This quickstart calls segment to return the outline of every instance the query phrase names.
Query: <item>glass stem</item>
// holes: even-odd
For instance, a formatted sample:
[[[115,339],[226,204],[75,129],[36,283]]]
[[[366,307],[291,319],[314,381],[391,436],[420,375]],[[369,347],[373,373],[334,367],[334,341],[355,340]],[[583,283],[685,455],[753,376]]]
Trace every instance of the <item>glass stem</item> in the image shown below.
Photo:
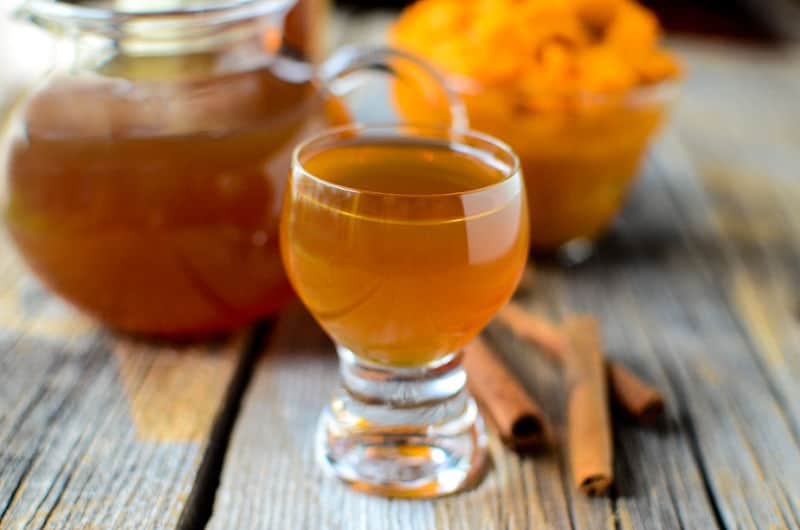
[[[354,399],[371,404],[381,404],[392,407],[406,408],[433,404],[454,398],[464,389],[466,382],[466,374],[462,366],[462,352],[451,354],[428,365],[409,367],[398,367],[376,364],[359,358],[346,348],[337,347],[340,364],[340,372],[344,388]]]
[[[360,358],[344,347],[338,346],[342,388],[322,415],[318,429],[317,456],[324,467],[359,490],[382,495],[412,498],[430,498],[455,492],[467,487],[482,473],[487,441],[484,425],[474,401],[466,389],[466,374],[462,366],[462,352],[454,353],[426,366],[398,367],[376,364]]]

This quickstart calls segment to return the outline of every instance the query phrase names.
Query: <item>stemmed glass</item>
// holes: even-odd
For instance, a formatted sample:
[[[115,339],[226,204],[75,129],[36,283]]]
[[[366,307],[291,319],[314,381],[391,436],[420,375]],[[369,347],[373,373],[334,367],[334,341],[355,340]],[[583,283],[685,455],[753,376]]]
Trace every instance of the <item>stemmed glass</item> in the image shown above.
[[[317,442],[318,458],[327,468],[357,489],[382,495],[419,498],[440,496],[462,489],[479,477],[485,457],[486,435],[478,409],[466,389],[461,350],[510,297],[519,280],[527,257],[529,238],[526,199],[516,155],[502,142],[474,131],[409,125],[377,126],[352,125],[325,131],[296,147],[281,220],[281,250],[290,281],[309,311],[334,341],[339,356],[342,387],[320,417]]]

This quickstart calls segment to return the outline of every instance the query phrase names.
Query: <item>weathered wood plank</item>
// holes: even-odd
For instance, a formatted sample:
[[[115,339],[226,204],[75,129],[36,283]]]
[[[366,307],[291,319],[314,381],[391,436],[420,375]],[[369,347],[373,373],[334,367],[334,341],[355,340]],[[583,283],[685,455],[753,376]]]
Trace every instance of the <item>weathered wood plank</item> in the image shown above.
[[[759,363],[787,414],[795,435],[800,439],[800,349],[799,337],[800,281],[800,187],[797,180],[800,175],[800,107],[782,102],[792,101],[800,88],[800,48],[790,49],[777,56],[751,52],[747,57],[752,66],[737,75],[737,62],[711,49],[694,55],[695,82],[708,84],[710,76],[722,80],[716,100],[705,109],[706,124],[702,125],[693,111],[702,105],[696,101],[689,101],[682,114],[680,135],[713,207],[711,219],[720,235],[718,252],[730,265],[731,273],[726,279],[726,287],[737,314],[752,340]],[[709,139],[710,126],[719,122],[721,131],[714,142]],[[743,112],[725,113],[725,106],[743,107]]]
[[[630,328],[641,327],[649,337],[676,390],[684,416],[684,430],[696,445],[696,454],[725,525],[756,528],[796,528],[795,504],[786,495],[798,487],[800,454],[784,412],[754,357],[756,353],[729,303],[726,290],[730,267],[718,250],[722,246],[702,189],[689,168],[676,164],[687,157],[674,150],[680,146],[675,142],[665,142],[658,153],[656,170],[669,178],[646,179],[638,201],[643,210],[618,231],[618,247],[603,279],[609,287],[598,290],[594,284],[598,278],[589,272],[570,278],[569,291],[582,294],[583,302],[603,315],[604,319],[618,319]]]
[[[681,413],[677,406],[678,400],[667,376],[655,360],[654,351],[645,334],[615,317],[618,312],[611,306],[602,305],[606,291],[615,288],[603,267],[590,264],[584,267],[565,272],[551,267],[539,267],[536,285],[531,289],[526,289],[516,298],[539,313],[552,315],[555,319],[568,311],[588,311],[601,317],[606,345],[611,356],[622,361],[663,390],[667,404],[666,419],[658,429],[646,429],[627,423],[624,418],[615,418],[615,472],[618,479],[609,506],[605,507],[597,500],[588,500],[570,490],[574,505],[583,507],[595,520],[581,527],[602,528],[599,516],[614,520],[617,528],[713,528],[717,526],[713,510],[705,492],[701,471],[693,455],[691,443],[681,430]],[[532,384],[531,391],[536,392],[542,388],[541,368],[536,353],[511,337],[507,331],[494,324],[490,329],[494,338],[501,344],[508,361],[524,379]],[[594,278],[585,282],[600,299],[582,303],[582,297],[574,291],[573,276],[584,270],[592,271]],[[557,388],[549,391],[550,414],[563,426],[562,408],[564,399],[561,379],[556,378],[553,383]],[[559,441],[562,446],[566,443],[562,436]]]
[[[304,312],[297,308],[282,318],[272,342],[258,368],[227,455],[222,482],[209,528],[247,527],[252,528],[338,528],[437,529],[476,528],[614,528],[617,523],[622,528],[714,528],[716,524],[688,441],[677,432],[648,432],[621,424],[618,463],[620,479],[618,500],[588,499],[572,491],[558,449],[531,457],[519,457],[492,440],[493,467],[486,480],[476,490],[454,497],[429,502],[391,501],[361,495],[320,474],[313,460],[313,434],[317,414],[332,392],[336,379],[336,359],[332,346]],[[509,361],[559,425],[563,425],[561,406],[561,381],[554,369],[499,329],[492,329],[491,340],[502,344]],[[662,374],[662,386],[669,388],[669,383]],[[669,423],[678,424],[677,416]]]
[[[588,499],[573,492],[557,449],[524,459],[492,442],[493,467],[483,484],[464,495],[428,502],[391,501],[360,495],[319,474],[312,460],[313,430],[317,415],[336,381],[336,360],[329,342],[301,311],[284,315],[279,331],[258,368],[231,443],[210,527],[295,528],[299,529],[612,528],[629,529],[800,528],[800,447],[798,443],[798,289],[800,269],[800,213],[796,209],[799,131],[796,111],[789,111],[800,83],[796,75],[797,53],[769,54],[679,43],[693,69],[673,127],[659,145],[627,210],[590,263],[564,270],[542,265],[533,283],[518,294],[519,301],[554,317],[569,311],[588,311],[601,318],[609,353],[661,387],[667,398],[666,422],[654,431],[621,422],[615,427],[617,488],[609,499]],[[562,429],[563,384],[555,370],[499,326],[491,326],[487,335]],[[743,167],[760,168],[752,179],[723,179],[721,172]],[[766,114],[766,131],[744,129]],[[766,95],[774,101],[760,108],[755,103]]]
[[[206,346],[180,347],[152,344],[116,337],[45,292],[20,266],[5,240],[0,241],[0,434],[0,528],[174,528],[195,485],[195,477],[209,443],[214,421],[223,409],[227,388],[242,357],[244,335]]]
[[[484,529],[488,530],[569,527],[568,507],[564,497],[560,465],[554,455],[543,458],[524,458],[511,454],[492,439],[493,471],[477,489],[458,496],[425,502],[380,499],[352,492],[333,479],[322,475],[313,460],[313,434],[319,412],[332,393],[337,378],[337,361],[331,344],[303,310],[296,306],[281,319],[269,346],[254,375],[226,460],[222,482],[209,529],[241,528],[344,529]]]

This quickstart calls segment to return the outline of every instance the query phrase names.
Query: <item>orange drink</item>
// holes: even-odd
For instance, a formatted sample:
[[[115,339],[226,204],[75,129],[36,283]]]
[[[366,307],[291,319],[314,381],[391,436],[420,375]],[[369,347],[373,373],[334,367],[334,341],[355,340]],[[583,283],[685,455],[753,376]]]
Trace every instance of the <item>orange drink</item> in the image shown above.
[[[359,490],[391,496],[432,497],[456,491],[472,480],[480,470],[486,442],[483,424],[473,400],[466,391],[460,349],[478,333],[513,293],[527,258],[529,240],[526,198],[516,156],[503,144],[482,134],[416,126],[372,127],[353,126],[331,130],[296,148],[281,219],[281,249],[288,277],[303,302],[336,343],[344,389],[324,412],[319,425],[318,454],[322,464]]]
[[[304,170],[334,186],[329,194],[321,191],[314,180],[297,181],[286,209],[288,216],[282,233],[288,272],[301,298],[332,337],[359,355],[382,364],[422,365],[459,349],[478,332],[509,297],[517,283],[527,252],[528,233],[525,202],[519,194],[520,186],[502,185],[492,188],[504,179],[502,168],[482,160],[468,149],[456,150],[450,146],[402,140],[354,140],[332,149],[320,151],[304,162]]]

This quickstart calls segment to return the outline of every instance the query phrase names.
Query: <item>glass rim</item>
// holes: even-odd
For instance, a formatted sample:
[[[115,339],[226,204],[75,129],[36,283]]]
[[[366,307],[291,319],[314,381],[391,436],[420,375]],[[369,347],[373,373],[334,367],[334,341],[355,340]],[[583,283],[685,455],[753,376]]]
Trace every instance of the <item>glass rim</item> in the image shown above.
[[[467,128],[456,128],[444,125],[434,125],[411,123],[381,123],[373,124],[354,123],[328,128],[305,139],[294,148],[291,159],[292,171],[298,170],[304,176],[325,187],[352,194],[375,197],[409,199],[434,199],[471,196],[492,191],[508,184],[516,178],[521,181],[519,157],[508,144],[491,135]],[[503,179],[481,187],[455,192],[433,193],[408,193],[386,192],[360,189],[331,182],[308,171],[300,160],[301,153],[315,143],[328,138],[334,138],[343,133],[353,133],[360,135],[371,132],[394,132],[401,131],[405,128],[423,130],[445,134],[442,138],[454,143],[459,143],[458,137],[470,138],[489,145],[499,150],[511,160],[507,170],[503,170]],[[479,146],[469,146],[486,153],[490,152]],[[399,137],[407,137],[414,138],[414,135],[400,135]]]

